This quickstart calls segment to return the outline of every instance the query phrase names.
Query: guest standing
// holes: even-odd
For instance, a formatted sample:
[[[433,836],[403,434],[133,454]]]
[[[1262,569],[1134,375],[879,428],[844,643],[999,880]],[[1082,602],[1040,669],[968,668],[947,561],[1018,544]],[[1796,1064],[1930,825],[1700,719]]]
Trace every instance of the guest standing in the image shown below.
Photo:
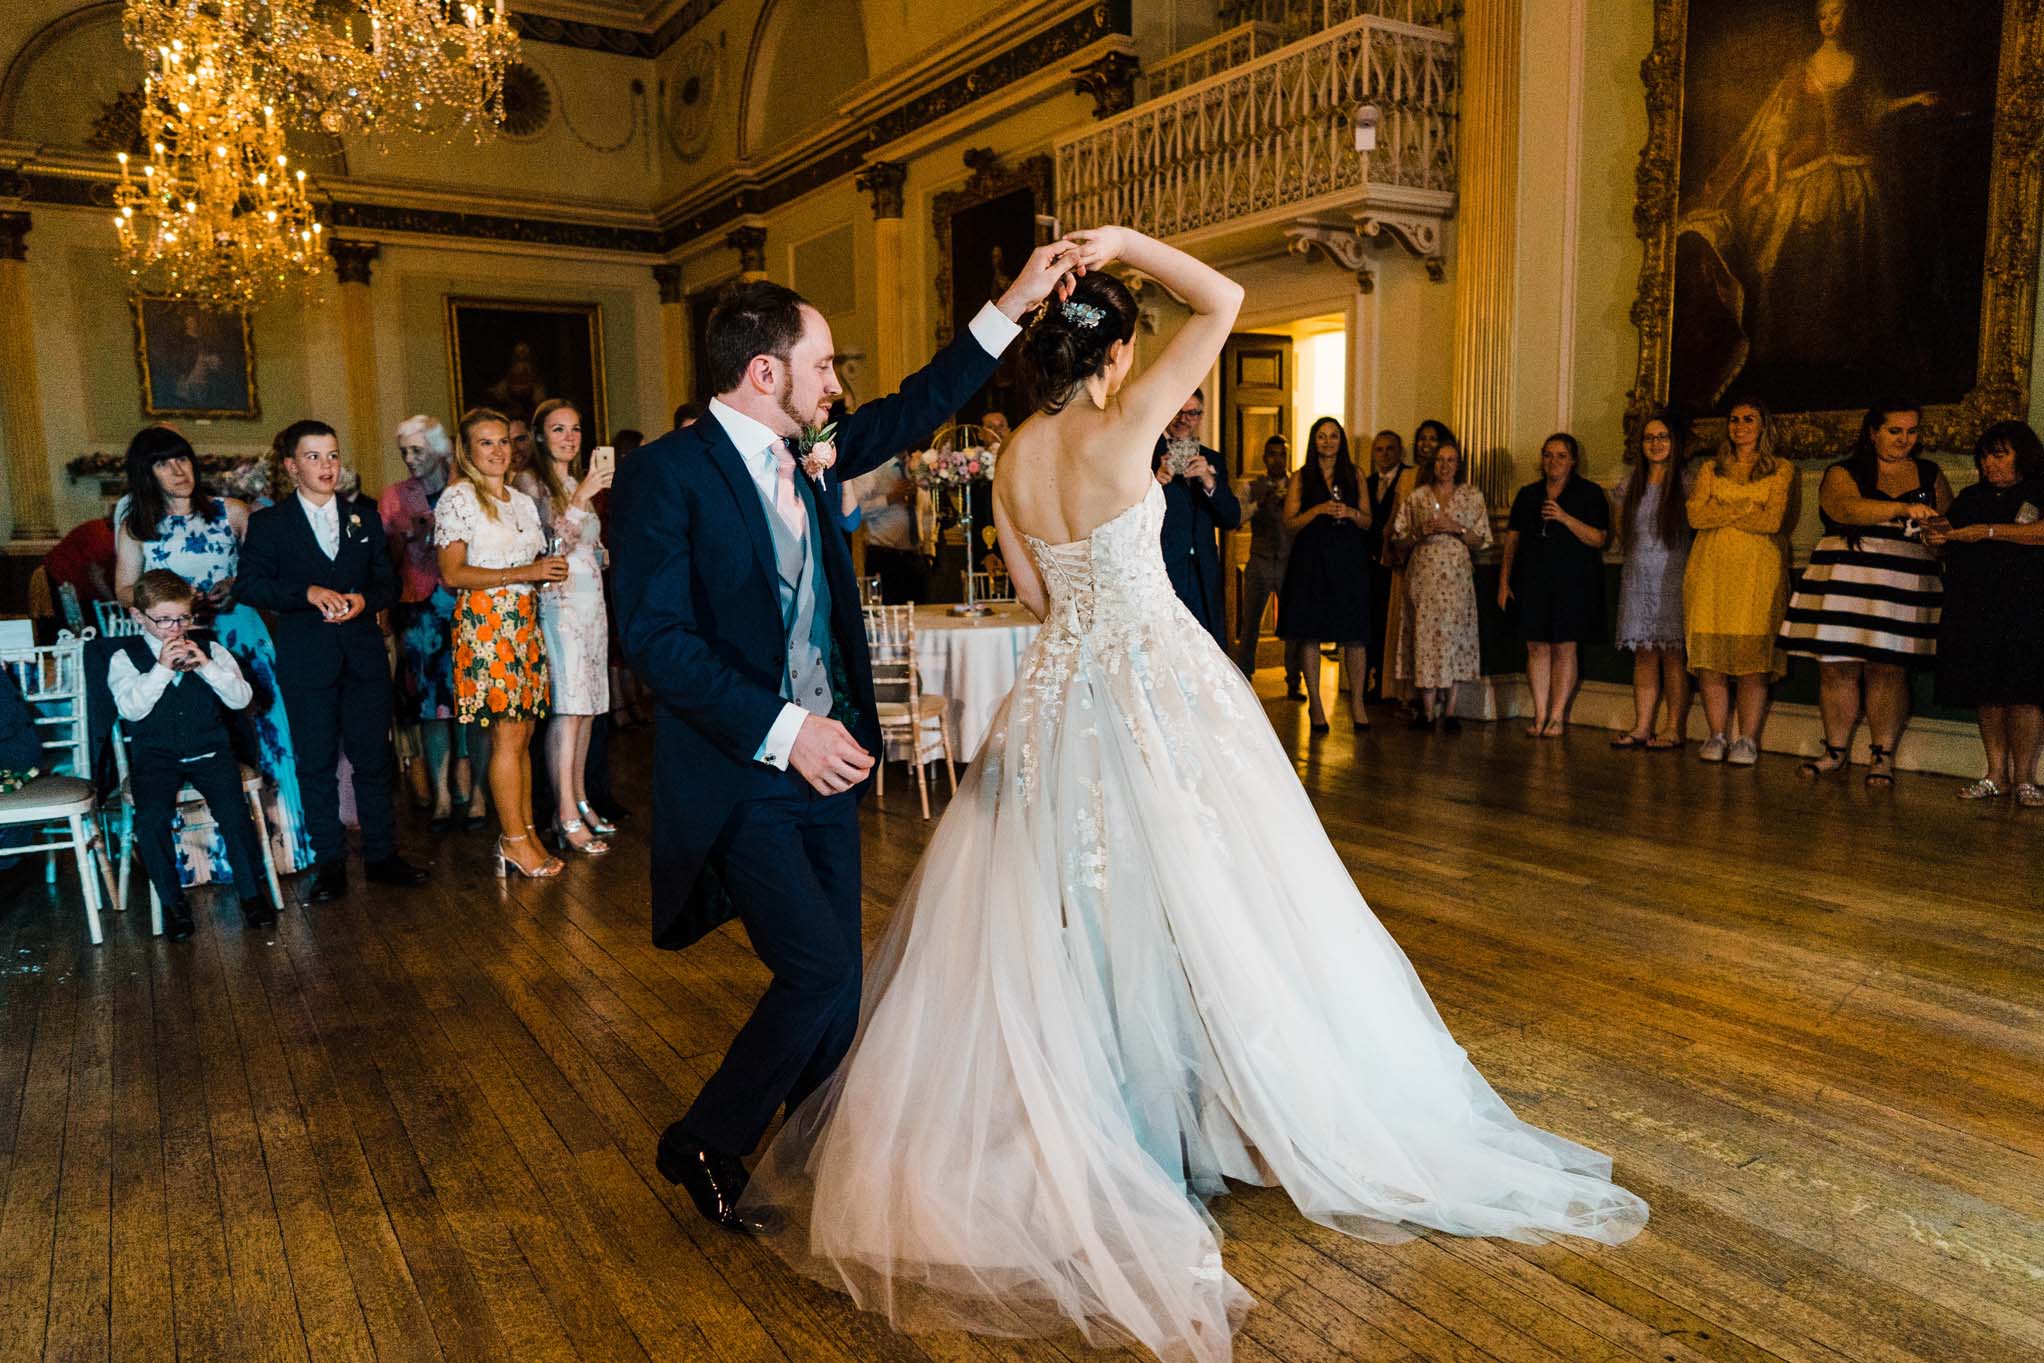
[[[398,648],[396,714],[398,725],[417,726],[432,790],[431,828],[442,832],[452,827],[455,798],[452,790],[454,691],[451,639],[455,592],[440,580],[433,542],[434,510],[448,483],[453,445],[443,425],[431,416],[415,415],[398,426],[396,436],[400,454],[412,477],[386,488],[378,502],[379,516],[399,575],[400,595],[391,617]],[[480,813],[479,794],[472,789],[466,797],[472,817]]]
[[[162,908],[164,936],[176,942],[192,935],[194,925],[182,886],[173,844],[180,792],[188,785],[203,799],[225,845],[245,924],[256,929],[276,922],[275,908],[265,899],[260,846],[243,790],[240,765],[233,756],[226,715],[249,705],[253,692],[228,650],[217,641],[204,645],[192,639],[197,595],[189,583],[164,569],[145,571],[135,587],[130,613],[141,633],[122,640],[109,663],[107,683],[129,741],[129,789],[133,799],[133,843]]]
[[[1768,707],[1768,684],[1786,670],[1776,637],[1786,609],[1785,549],[1781,540],[1794,478],[1793,466],[1775,453],[1771,414],[1758,398],[1736,399],[1728,412],[1726,436],[1712,458],[1701,466],[1686,504],[1689,521],[1696,534],[1684,575],[1685,638],[1689,664],[1698,676],[1711,733],[1699,752],[1702,761],[1754,766]],[[1728,742],[1736,685],[1738,736]]]
[[[265,815],[278,872],[287,874],[313,864],[314,855],[301,788],[299,760],[290,716],[278,679],[278,655],[267,623],[248,600],[238,599],[237,585],[250,512],[245,502],[211,495],[198,480],[196,454],[182,435],[166,426],[151,426],[132,438],[126,454],[128,492],[117,504],[116,594],[123,604],[132,604],[132,592],[145,570],[168,570],[191,584],[198,595],[196,618],[231,655],[255,694],[244,712],[250,733],[243,755],[265,775]],[[204,864],[208,879],[224,881],[232,871],[226,848],[216,833],[210,833],[192,860]]]
[[[589,803],[586,776],[593,719],[610,708],[608,641],[600,560],[601,522],[591,504],[610,485],[615,466],[595,471],[583,468],[581,415],[563,399],[547,399],[534,414],[538,446],[530,481],[520,487],[539,507],[570,570],[566,582],[539,591],[539,610],[551,689],[546,751],[555,804],[553,831],[561,848],[595,856],[611,850],[605,838],[617,830],[595,814]]]
[[[1380,430],[1371,443],[1371,469],[1363,489],[1372,522],[1365,536],[1371,563],[1371,632],[1369,656],[1374,663],[1366,689],[1367,699],[1395,698],[1399,693],[1393,677],[1393,658],[1403,617],[1403,562],[1392,546],[1392,531],[1398,506],[1417,484],[1418,471],[1404,462],[1404,443],[1398,431]]]
[[[1264,473],[1250,483],[1250,544],[1243,607],[1243,638],[1237,661],[1244,672],[1252,676],[1256,670],[1262,622],[1268,603],[1279,594],[1291,546],[1291,537],[1285,526],[1284,509],[1290,483],[1288,442],[1281,434],[1268,437],[1262,454]],[[1283,662],[1287,695],[1294,700],[1304,700],[1304,652],[1295,641],[1283,644]]]
[[[1542,478],[1519,490],[1508,517],[1498,595],[1499,610],[1507,611],[1516,597],[1518,629],[1528,649],[1528,675],[1534,713],[1528,736],[1553,737],[1563,734],[1580,675],[1579,647],[1583,641],[1601,639],[1605,627],[1602,549],[1609,539],[1609,504],[1603,489],[1580,475],[1581,446],[1573,435],[1561,431],[1548,437],[1541,450]]]
[[[1436,448],[1422,483],[1403,501],[1393,528],[1394,541],[1406,554],[1406,607],[1410,615],[1396,674],[1417,690],[1417,707],[1408,727],[1460,733],[1460,720],[1449,713],[1455,685],[1480,678],[1480,645],[1472,554],[1492,544],[1489,514],[1480,492],[1467,484],[1468,473],[1457,443],[1445,438]]]
[[[546,554],[547,532],[535,500],[507,484],[511,460],[510,421],[493,409],[477,408],[463,415],[455,460],[456,476],[436,510],[435,536],[442,579],[458,593],[453,636],[458,720],[489,732],[488,773],[500,827],[496,860],[497,875],[554,876],[563,869],[561,861],[546,854],[528,820],[532,806],[529,746],[533,728],[548,710],[549,678],[533,585],[566,582],[571,572],[566,558]]]
[[[1339,645],[1350,680],[1351,727],[1360,732],[1370,728],[1365,705],[1369,627],[1369,561],[1366,534],[1371,522],[1341,422],[1322,416],[1309,430],[1309,458],[1290,484],[1285,505],[1285,527],[1294,537],[1280,595],[1279,634],[1298,646],[1305,669],[1311,729],[1318,734],[1329,731],[1320,686],[1320,647],[1329,642]]]
[[[1637,452],[1628,452],[1633,463],[1613,493],[1620,510],[1616,529],[1624,552],[1616,646],[1633,654],[1634,727],[1611,741],[1613,747],[1665,751],[1684,745],[1691,693],[1684,635],[1682,586],[1692,535],[1685,508],[1692,479],[1683,466],[1680,428],[1667,412],[1657,412],[1641,425]],[[1670,727],[1667,735],[1656,734],[1656,716],[1664,699]]]
[[[392,796],[394,774],[391,744],[392,692],[386,647],[375,617],[397,601],[397,577],[375,506],[365,497],[337,492],[341,469],[337,434],[324,422],[303,419],[279,431],[272,453],[295,494],[251,516],[238,591],[244,600],[268,613],[278,641],[278,676],[294,733],[316,872],[308,902],[325,903],[347,893],[346,847],[340,812],[338,761],[344,749],[353,771],[352,787],[368,881],[401,887],[422,884],[428,876],[398,854]]]
[[[1909,668],[1928,666],[1934,658],[1941,593],[1940,566],[1933,550],[1918,537],[1918,527],[1939,517],[1952,501],[1950,487],[1934,463],[1918,457],[1921,408],[1909,403],[1891,403],[1867,411],[1852,455],[1827,469],[1820,490],[1820,512],[1825,532],[1791,597],[1779,641],[1785,652],[1816,658],[1819,668],[1824,754],[1797,767],[1805,778],[1826,775],[1846,767],[1853,730],[1864,710],[1870,731],[1869,786],[1892,786],[1894,754],[1909,715]]]
[[[882,600],[895,604],[920,602],[926,594],[929,568],[918,542],[917,490],[897,455],[870,473],[845,483],[847,488],[855,490],[866,533],[865,556],[866,572],[879,577]]]
[[[1414,644],[1405,556],[1410,550],[1401,547],[1387,527],[1384,556],[1390,560],[1391,574],[1385,628],[1387,687],[1390,695],[1399,702],[1398,718],[1409,721],[1421,712],[1412,704],[1413,686],[1408,678],[1397,673],[1396,659],[1411,656]],[[1460,444],[1447,425],[1435,418],[1421,421],[1415,429],[1411,446],[1413,471],[1412,488],[1430,481],[1434,455],[1443,444]],[[1397,508],[1410,489],[1398,496],[1389,525],[1395,525]]]
[[[1951,500],[1946,526],[1926,522],[1926,538],[1945,553],[1945,593],[1937,646],[1937,698],[1940,704],[1976,707],[1988,767],[1983,777],[1958,791],[1962,800],[1992,799],[2013,793],[2024,807],[2044,809],[2044,791],[2037,783],[2040,740],[2044,740],[2044,552],[2044,442],[2023,422],[2008,421],[1989,426],[1976,443],[1973,458],[1981,480]]]
[[[1225,476],[1223,456],[1200,442],[1196,434],[1205,409],[1203,391],[1196,389],[1169,423],[1153,454],[1153,472],[1164,489],[1165,511],[1159,534],[1167,571],[1177,596],[1225,652],[1227,647],[1225,597],[1220,535],[1241,526],[1241,507]]]

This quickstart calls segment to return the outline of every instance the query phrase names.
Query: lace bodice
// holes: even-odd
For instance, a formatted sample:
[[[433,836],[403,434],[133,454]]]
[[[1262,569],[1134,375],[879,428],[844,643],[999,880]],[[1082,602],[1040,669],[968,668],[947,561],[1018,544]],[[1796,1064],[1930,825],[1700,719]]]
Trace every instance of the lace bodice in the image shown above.
[[[1161,486],[1153,485],[1143,499],[1101,524],[1087,538],[1055,545],[1025,534],[1023,538],[1044,581],[1048,607],[1042,631],[1052,645],[1122,635],[1165,618],[1179,606],[1164,565],[1159,540],[1165,505]]]

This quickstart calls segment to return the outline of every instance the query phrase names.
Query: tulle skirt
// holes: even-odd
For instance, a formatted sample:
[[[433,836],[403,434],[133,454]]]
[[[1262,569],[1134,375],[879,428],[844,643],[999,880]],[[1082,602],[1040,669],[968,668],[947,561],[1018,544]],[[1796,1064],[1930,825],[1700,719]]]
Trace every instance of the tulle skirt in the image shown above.
[[[794,1113],[768,1149],[745,1197],[788,1217],[771,1245],[794,1265],[907,1330],[958,1328],[1000,1336],[1077,1332],[1095,1346],[1136,1342],[1166,1360],[1225,1360],[1249,1296],[1222,1268],[1218,1232],[1199,1199],[1224,1191],[1224,1179],[1283,1185],[1305,1217],[1370,1240],[1399,1241],[1422,1229],[1529,1240],[1562,1233],[1618,1243],[1644,1225],[1646,1205],[1611,1182],[1608,1158],[1519,1121],[1472,1066],[1342,865],[1250,688],[1203,629],[1177,605],[1114,636],[1044,630],[870,961],[859,1038],[835,1077]]]

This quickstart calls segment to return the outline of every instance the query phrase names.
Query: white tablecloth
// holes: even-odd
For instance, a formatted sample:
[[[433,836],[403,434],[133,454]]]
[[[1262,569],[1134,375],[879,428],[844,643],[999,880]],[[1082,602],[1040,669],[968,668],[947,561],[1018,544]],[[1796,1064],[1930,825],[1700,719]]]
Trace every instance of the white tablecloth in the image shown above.
[[[1034,617],[1018,605],[994,605],[986,617],[954,617],[942,605],[920,606],[915,611],[917,655],[923,692],[947,698],[956,756],[963,762],[975,756],[991,725],[996,710],[1016,681],[1020,658],[1040,627]]]

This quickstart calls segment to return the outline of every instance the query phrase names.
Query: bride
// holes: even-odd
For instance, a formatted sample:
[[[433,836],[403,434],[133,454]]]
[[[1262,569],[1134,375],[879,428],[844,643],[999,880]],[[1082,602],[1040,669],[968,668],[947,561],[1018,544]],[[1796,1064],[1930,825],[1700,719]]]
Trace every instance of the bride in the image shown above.
[[[1644,1225],[1646,1205],[1610,1181],[1608,1158],[1519,1121],[1470,1064],[1339,860],[1249,685],[1173,593],[1158,546],[1164,499],[1149,467],[1154,438],[1220,354],[1243,297],[1239,285],[1181,252],[1125,228],[1073,233],[1075,280],[1051,298],[1024,341],[1042,405],[1005,443],[994,488],[994,520],[1019,599],[1044,621],[981,754],[938,827],[870,964],[858,1040],[837,1074],[789,1117],[753,1176],[743,1201],[777,1227],[767,1241],[794,1265],[903,1327],[1029,1336],[1075,1329],[1097,1346],[1137,1342],[1165,1360],[1225,1360],[1249,1296],[1222,1268],[1217,1227],[1200,1202],[1236,1181],[1282,1184],[1306,1218],[1367,1239],[1394,1242],[1422,1229],[1527,1240],[1563,1233],[1617,1243]],[[1136,305],[1103,267],[1118,260],[1189,301],[1192,318],[1134,380]]]

